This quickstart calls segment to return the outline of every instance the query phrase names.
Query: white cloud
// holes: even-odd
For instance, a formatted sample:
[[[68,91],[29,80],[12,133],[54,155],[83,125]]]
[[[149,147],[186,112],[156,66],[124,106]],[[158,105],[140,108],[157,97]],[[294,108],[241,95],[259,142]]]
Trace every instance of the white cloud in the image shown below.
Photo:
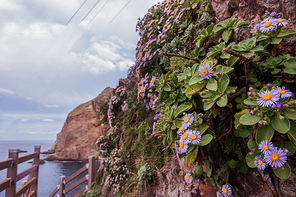
[[[54,120],[52,119],[44,119],[41,121],[48,122],[54,122]]]
[[[0,94],[10,95],[14,93],[13,91],[2,88],[0,88]]]
[[[25,99],[30,100],[34,99],[32,98],[34,97],[25,97]]]
[[[28,119],[23,119],[20,121],[24,122],[29,120]]]
[[[58,108],[60,106],[58,105],[44,105],[45,107],[50,108]]]

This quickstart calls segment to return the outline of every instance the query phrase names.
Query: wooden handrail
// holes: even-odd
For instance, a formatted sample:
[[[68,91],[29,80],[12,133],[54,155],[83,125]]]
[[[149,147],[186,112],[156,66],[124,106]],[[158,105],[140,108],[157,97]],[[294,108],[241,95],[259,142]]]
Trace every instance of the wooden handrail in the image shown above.
[[[34,158],[38,157],[38,153],[35,152],[33,153],[19,157],[19,163],[18,161],[19,164]]]
[[[74,194],[69,197],[75,197],[80,194],[87,190],[88,190],[88,186],[86,186],[84,187],[78,191]]]
[[[88,165],[86,164],[85,166],[81,168],[69,177],[66,179],[66,184],[75,178],[83,172],[88,169]]]
[[[75,188],[79,185],[88,180],[87,176],[89,175],[87,175],[85,176],[73,184],[67,188],[66,187],[65,194],[66,194]]]
[[[16,182],[20,180],[30,174],[37,170],[37,165],[34,165],[29,168],[17,174],[16,181]]]
[[[36,197],[36,193],[37,192],[33,191],[26,197]]]
[[[3,181],[0,183],[0,192],[1,192],[7,188],[10,187],[11,183],[11,179],[7,179]]]
[[[36,179],[37,178],[33,178],[29,181],[18,190],[17,191],[15,195],[17,197],[18,197],[24,193],[27,191],[25,190],[27,190],[35,183]]]
[[[13,161],[13,159],[7,159],[9,160],[1,161],[0,164],[0,171],[7,168],[12,167]]]
[[[54,190],[49,196],[49,197],[53,197],[59,190],[59,184]]]

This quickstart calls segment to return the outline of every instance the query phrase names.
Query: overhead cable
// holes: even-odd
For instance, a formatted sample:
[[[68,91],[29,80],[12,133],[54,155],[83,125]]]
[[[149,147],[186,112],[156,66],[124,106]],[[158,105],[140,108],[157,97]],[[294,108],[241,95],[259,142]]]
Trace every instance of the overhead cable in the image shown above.
[[[66,24],[67,26],[68,24],[76,14],[81,8],[85,3],[87,0],[85,0],[81,5],[72,16]]]
[[[90,21],[89,24],[90,24],[99,13],[104,7],[108,2],[109,0],[106,1],[106,2],[101,8]]]
[[[98,0],[95,4],[85,16],[81,21],[80,23],[83,21],[94,8],[99,2],[101,0]]]
[[[127,3],[116,15],[110,22],[109,24],[111,24],[111,23],[120,13],[130,2],[132,0],[129,0]]]

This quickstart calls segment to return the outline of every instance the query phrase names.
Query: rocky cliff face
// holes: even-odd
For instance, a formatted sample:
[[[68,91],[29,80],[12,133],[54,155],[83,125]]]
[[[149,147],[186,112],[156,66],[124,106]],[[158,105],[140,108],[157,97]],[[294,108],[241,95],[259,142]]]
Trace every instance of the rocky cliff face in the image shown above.
[[[67,118],[60,133],[57,134],[57,139],[54,144],[52,148],[55,154],[50,154],[45,160],[87,160],[89,155],[99,156],[100,152],[97,147],[95,141],[102,135],[106,135],[107,131],[107,126],[102,124],[103,125],[98,125],[100,120],[102,119],[102,116],[97,113],[100,111],[100,105],[105,102],[109,100],[113,93],[114,89],[107,86],[97,97],[92,100],[80,105],[73,110],[69,113]]]

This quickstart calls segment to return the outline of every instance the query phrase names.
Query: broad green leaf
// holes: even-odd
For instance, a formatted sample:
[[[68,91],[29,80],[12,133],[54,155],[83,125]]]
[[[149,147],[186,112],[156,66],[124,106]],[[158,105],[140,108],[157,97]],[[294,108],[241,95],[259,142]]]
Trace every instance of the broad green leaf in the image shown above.
[[[218,87],[217,82],[215,79],[211,78],[210,77],[210,81],[209,79],[206,86],[207,89],[214,91],[216,91]]]
[[[176,136],[176,132],[171,129],[169,129],[167,133],[168,136],[171,141],[175,141]]]
[[[192,85],[197,83],[203,80],[204,78],[199,75],[196,75],[192,77],[189,82],[189,85]]]
[[[167,85],[164,86],[164,91],[168,91],[167,92],[171,91],[171,87]]]
[[[265,40],[259,43],[259,45],[263,46],[265,48],[265,50],[270,43],[270,40],[268,39],[266,40]],[[259,38],[260,38],[260,37],[259,36]],[[259,39],[258,40],[259,42]]]
[[[231,49],[236,51],[241,52],[245,51],[245,49],[238,45],[233,45],[231,48]]]
[[[283,134],[287,133],[290,129],[290,121],[284,117],[283,116],[284,120],[282,120],[281,121],[280,116],[277,112],[277,114],[273,116],[271,120],[271,124],[275,130],[282,134]]]
[[[186,68],[184,71],[184,72],[187,76],[191,76],[191,71],[190,73],[191,69],[192,68]]]
[[[290,141],[286,141],[284,142],[278,147],[282,149],[282,150],[287,149],[288,149],[290,153],[287,155],[290,156],[294,154],[296,149],[294,144]]]
[[[174,123],[178,129],[179,128],[183,125],[182,124],[183,120],[178,118],[177,117],[174,121],[176,123]]]
[[[213,28],[213,23],[211,23],[206,29],[207,33],[207,36],[210,36],[211,33]]]
[[[246,21],[239,23],[237,26],[237,28],[247,26],[251,23],[247,21]]]
[[[258,54],[261,54],[269,57],[270,56],[272,55],[266,50],[261,50],[263,51],[257,51]]]
[[[256,106],[257,105],[257,101],[256,100],[252,101],[248,99],[245,99],[244,102],[246,105],[252,106]]]
[[[296,144],[296,122],[292,121],[290,121],[290,126],[291,124],[290,129],[287,134],[289,138],[294,144],[295,146]]]
[[[200,65],[196,63],[197,64],[194,64],[191,68],[191,72],[192,76],[196,73],[197,67]]]
[[[203,167],[199,165],[199,166],[196,167],[195,172],[195,176],[197,177],[203,173]]]
[[[220,89],[221,93],[224,93],[226,90],[229,84],[230,80],[228,76],[229,75],[223,75],[222,80],[220,83],[221,83]]]
[[[285,68],[284,71],[289,74],[296,74],[296,68],[288,67],[289,68]]]
[[[223,69],[223,73],[226,74],[230,74],[234,69],[235,68],[229,67],[224,66]]]
[[[262,41],[267,39],[271,36],[264,35],[264,34],[260,36],[257,41]]]
[[[191,109],[192,107],[192,103],[186,102],[188,103],[184,103],[179,106],[178,106],[176,110],[174,110],[174,116],[175,118],[182,114],[182,113]]]
[[[207,172],[207,176],[210,177],[211,177],[212,173],[212,167],[209,167]]]
[[[204,124],[200,125],[198,125],[197,129],[195,130],[200,131],[201,135],[203,135],[203,133],[210,127],[208,125]]]
[[[288,29],[290,30],[284,30],[279,34],[276,36],[280,38],[282,37],[285,37],[292,36],[296,34],[296,31],[292,29]]]
[[[185,92],[186,95],[193,95],[199,92],[201,91],[199,90],[202,90],[204,86],[204,83],[199,83],[192,85],[187,88]]]
[[[256,168],[256,165],[254,164],[255,158],[256,156],[260,156],[260,153],[254,154],[256,153],[250,152],[246,155],[246,159],[247,165],[251,168]]]
[[[229,29],[223,33],[222,36],[223,40],[227,43],[230,39],[232,35],[232,31],[233,30]]]
[[[259,145],[262,141],[267,140],[269,142],[271,141],[274,134],[274,128],[270,125],[266,126],[259,127],[257,128],[256,135],[255,139],[257,144]]]
[[[219,107],[225,107],[226,106],[228,102],[228,98],[227,95],[224,94],[223,96],[218,99],[217,104]]]
[[[238,61],[239,63],[240,58],[235,56],[231,56],[228,61],[227,65],[231,67],[233,67]]]
[[[252,49],[252,51],[257,52],[265,50],[264,49],[264,47],[260,45],[256,46],[256,47]]]
[[[256,142],[251,139],[249,140],[247,145],[250,150],[252,150],[254,147],[254,149],[258,149],[258,144],[257,146]]]
[[[244,125],[254,125],[259,122],[259,121],[261,118],[254,115],[249,114],[251,113],[247,113],[243,115],[242,115],[240,119],[239,120],[240,123]]]
[[[231,168],[232,168],[232,169],[236,167],[236,163],[235,160],[231,159],[230,161],[227,161],[227,165]]]
[[[250,110],[249,109],[246,109],[242,110],[242,111],[235,114],[235,120],[234,125],[235,123],[235,128],[238,129],[241,125],[240,121],[239,121],[241,117],[245,114],[249,113]]]
[[[288,60],[284,63],[285,68],[286,67],[291,67],[296,68],[296,58],[292,58]]]
[[[199,146],[195,146],[197,147],[187,155],[186,162],[189,167],[191,167],[191,166],[194,162],[196,159],[198,152],[198,150]]]
[[[166,104],[170,105],[174,103],[175,101],[176,100],[172,98],[168,98],[165,102]]]
[[[223,71],[223,66],[221,65],[217,65],[216,67],[216,71],[220,73],[224,72]]]
[[[248,137],[251,133],[250,134],[249,130],[245,129],[243,129],[239,131],[239,136],[243,138],[244,138]]]
[[[271,40],[271,44],[278,44],[283,40],[280,38],[274,38]]]
[[[213,136],[209,134],[204,134],[206,135],[203,135],[201,140],[199,144],[201,146],[205,146],[211,142],[213,138]]]
[[[184,80],[188,77],[187,76],[185,73],[181,73],[177,76],[178,78],[178,80],[179,82]]]
[[[285,163],[282,167],[276,168],[278,169],[274,171],[275,175],[279,178],[284,180],[288,179],[291,174],[291,169],[289,165],[287,164],[289,163]]]
[[[289,119],[296,120],[296,112],[293,112],[288,109],[285,109],[284,112],[284,116]]]
[[[209,110],[215,103],[216,102],[212,102],[208,104],[206,104],[206,101],[203,106],[205,111]]]

